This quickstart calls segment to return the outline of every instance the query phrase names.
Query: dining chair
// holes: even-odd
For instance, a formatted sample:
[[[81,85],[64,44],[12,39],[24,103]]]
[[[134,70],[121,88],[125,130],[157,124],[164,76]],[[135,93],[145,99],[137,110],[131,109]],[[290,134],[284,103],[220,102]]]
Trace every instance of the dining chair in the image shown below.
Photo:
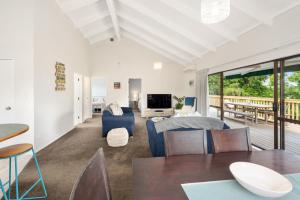
[[[213,152],[216,153],[226,152],[243,151],[252,151],[249,128],[245,128],[233,129],[215,130],[211,130],[212,139],[213,147]]]
[[[171,156],[179,155],[196,154],[206,154],[207,152],[207,142],[206,131],[202,130],[192,130],[190,131],[168,131],[164,132],[165,153],[166,157]]]
[[[86,167],[81,174],[73,188],[69,200],[81,200],[85,199],[92,200],[111,200],[111,195],[109,183],[105,163],[105,159],[104,155],[103,150],[101,147],[94,155]]]

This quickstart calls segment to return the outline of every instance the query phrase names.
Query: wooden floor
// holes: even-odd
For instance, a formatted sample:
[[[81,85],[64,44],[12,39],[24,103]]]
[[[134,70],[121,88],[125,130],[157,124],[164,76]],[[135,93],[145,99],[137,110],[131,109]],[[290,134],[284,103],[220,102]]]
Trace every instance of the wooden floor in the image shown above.
[[[225,122],[232,128],[238,128],[247,126],[250,127],[251,139],[253,144],[264,149],[274,149],[274,130],[272,122],[266,125],[263,121],[259,121],[258,124],[252,123],[249,121],[246,126],[243,122],[242,122],[235,120],[230,119],[225,117]],[[287,151],[293,153],[300,154],[300,125],[288,123],[286,123],[285,130],[285,137],[286,143],[285,141],[286,149]]]

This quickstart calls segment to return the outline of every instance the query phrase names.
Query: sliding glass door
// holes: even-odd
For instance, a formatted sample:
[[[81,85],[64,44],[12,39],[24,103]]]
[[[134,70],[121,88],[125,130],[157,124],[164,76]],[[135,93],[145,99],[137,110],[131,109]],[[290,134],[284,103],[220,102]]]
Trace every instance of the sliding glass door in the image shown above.
[[[246,126],[250,127],[252,144],[262,149],[284,149],[290,152],[300,154],[300,56],[291,57],[279,59],[273,61],[240,68],[209,75],[209,116],[219,118],[223,120],[232,128],[244,127]]]
[[[279,121],[281,126],[280,131],[280,148],[285,149],[290,152],[296,153],[300,154],[300,56],[296,57],[293,57],[281,60],[281,68],[280,72],[282,73],[282,77],[280,79],[280,112]]]
[[[208,115],[211,117],[220,118],[221,116],[221,110],[222,100],[221,96],[222,90],[222,73],[217,73],[208,76],[209,88],[209,110]]]
[[[274,149],[274,142],[277,138],[277,132],[274,134],[275,127],[277,127],[276,114],[274,111],[274,104],[276,96],[274,87],[275,75],[275,62],[269,62],[236,69],[224,72],[223,89],[224,96],[223,97],[223,106],[224,120],[231,128],[250,127],[251,138],[253,145],[263,149]]]

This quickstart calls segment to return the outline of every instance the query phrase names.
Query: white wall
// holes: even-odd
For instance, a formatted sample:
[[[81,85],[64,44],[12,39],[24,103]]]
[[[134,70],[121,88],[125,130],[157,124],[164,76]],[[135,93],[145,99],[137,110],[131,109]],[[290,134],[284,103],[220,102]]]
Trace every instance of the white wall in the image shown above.
[[[196,73],[193,69],[193,71],[186,71],[183,76],[184,80],[184,84],[183,82],[185,96],[190,97],[195,97],[196,95]],[[189,83],[190,81],[194,81],[194,82],[191,86]]]
[[[32,143],[38,150],[44,147],[73,128],[73,73],[76,72],[89,76],[89,65],[88,60],[89,46],[80,34],[79,31],[74,29],[70,21],[64,16],[54,0],[28,0],[24,1],[16,0],[0,0],[0,22],[1,26],[0,31],[1,35],[0,40],[0,59],[14,59],[15,67],[15,107],[13,107],[16,115],[16,122],[28,124],[30,128],[28,132],[4,142],[1,142],[0,147],[20,143]],[[55,70],[54,66],[56,61],[62,62],[66,65],[67,83],[65,92],[55,92],[55,79],[54,74]],[[0,161],[0,176],[2,181],[6,181],[8,177],[8,165],[7,161]],[[23,168],[32,155],[26,154],[19,159],[19,170]]]
[[[128,82],[129,78],[142,78],[142,108],[146,108],[146,97],[147,93],[170,93],[174,95],[184,95],[183,86],[183,66],[175,63],[166,58],[159,55],[150,50],[145,48],[130,40],[122,38],[122,40],[117,44],[113,44],[108,41],[98,43],[92,46],[91,55],[91,75],[103,77],[107,80],[107,93],[106,102],[108,103],[117,101],[122,106],[128,106],[128,98],[129,94],[128,89]],[[163,68],[160,70],[153,70],[153,63],[159,61],[163,63]],[[121,89],[113,89],[113,82],[121,82]]]
[[[202,59],[197,62],[200,69],[201,68],[210,68],[210,73],[221,71],[257,63],[300,53],[300,33],[299,18],[300,6],[299,6],[275,18],[272,26],[270,27],[262,25],[238,38],[238,43],[229,43],[219,48],[214,53],[210,53],[202,57]]]
[[[26,133],[4,142],[0,142],[0,148],[11,144],[20,143],[34,143],[34,112],[33,79],[33,54],[34,56],[33,47],[33,0],[22,1],[16,0],[0,0],[0,22],[1,26],[0,31],[0,59],[15,59],[15,94],[16,100],[14,109],[16,116],[16,122],[28,124],[30,126],[30,130]],[[0,162],[0,177],[6,181],[8,167],[7,162]],[[20,168],[22,168],[30,157],[31,156],[21,156]]]
[[[88,67],[89,65],[88,60],[89,46],[77,29],[76,30],[71,22],[67,17],[63,15],[55,0],[35,0],[35,26],[34,49],[35,53],[34,60],[34,86],[35,92],[34,96],[35,104],[35,143],[37,149],[41,149],[54,141],[69,131],[73,128],[73,97],[74,92],[73,85],[73,81],[74,73],[78,73],[82,75],[89,75]],[[64,63],[66,68],[66,91],[55,91],[55,65],[56,61]]]
[[[33,143],[34,121],[34,115],[33,111],[34,107],[33,88],[33,44],[33,1],[29,0],[25,2],[16,0],[2,0],[0,3],[0,21],[1,25],[0,50],[0,58],[9,59],[15,59],[15,81],[16,107],[12,108],[16,113],[16,122],[25,123],[31,127],[29,132],[9,141],[1,143],[0,146],[3,146],[16,140],[26,142]]]

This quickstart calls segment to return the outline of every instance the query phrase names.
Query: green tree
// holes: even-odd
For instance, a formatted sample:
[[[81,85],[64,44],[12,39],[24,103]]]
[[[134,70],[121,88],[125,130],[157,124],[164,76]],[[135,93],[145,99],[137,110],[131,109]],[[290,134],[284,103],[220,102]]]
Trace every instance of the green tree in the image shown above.
[[[208,76],[209,92],[210,95],[220,95],[220,74],[213,74],[215,75],[210,75]]]
[[[271,86],[270,88],[271,79],[270,75],[264,75],[260,76],[256,76],[246,77],[231,79],[225,79],[224,82],[224,95],[229,96],[244,96],[265,97],[271,97],[273,88]]]
[[[286,76],[287,76],[285,86],[285,97],[287,98],[296,99],[300,99],[300,73],[299,71],[297,72],[287,73]]]
[[[237,78],[229,79],[224,78],[224,96],[246,96],[261,97],[272,98],[274,95],[274,74],[270,75],[265,75],[246,77]],[[285,97],[292,99],[300,99],[300,71],[296,72],[292,72],[286,73],[285,78]],[[220,95],[220,74],[216,74],[214,75],[210,75],[208,79],[209,85],[209,95]],[[277,89],[280,90],[280,88]],[[279,95],[279,90],[278,93]]]

